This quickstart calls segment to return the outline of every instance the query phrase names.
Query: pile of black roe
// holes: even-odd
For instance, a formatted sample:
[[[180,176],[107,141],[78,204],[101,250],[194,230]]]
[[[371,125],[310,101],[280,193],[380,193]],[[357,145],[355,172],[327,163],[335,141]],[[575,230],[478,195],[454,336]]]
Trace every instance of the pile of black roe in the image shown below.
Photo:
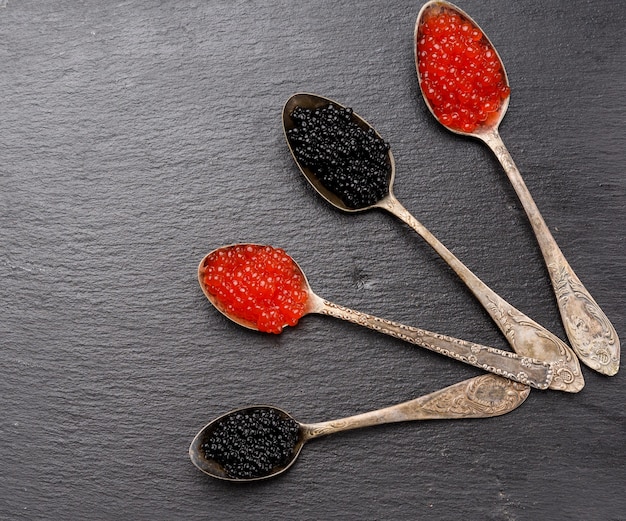
[[[287,131],[287,136],[296,159],[304,166],[310,169],[325,188],[340,198],[347,207],[354,209],[360,209],[374,204],[387,194],[391,167],[388,157],[389,145],[370,128],[366,130],[359,126],[353,119],[352,109],[330,105],[312,110],[297,106],[290,115],[295,127]]]
[[[222,466],[229,477],[240,479],[260,478],[269,475],[275,467],[287,464],[290,460],[295,446],[298,440],[299,426],[295,420],[283,416],[277,411],[270,408],[251,408],[226,416],[215,428],[201,446],[206,458],[214,460]]]

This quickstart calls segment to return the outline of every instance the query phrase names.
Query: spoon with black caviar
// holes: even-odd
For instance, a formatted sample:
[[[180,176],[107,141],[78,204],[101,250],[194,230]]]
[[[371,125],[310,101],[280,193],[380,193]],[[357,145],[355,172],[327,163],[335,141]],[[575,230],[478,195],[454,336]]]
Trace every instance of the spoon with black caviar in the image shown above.
[[[215,478],[236,482],[255,481],[277,476],[291,467],[299,455],[305,443],[315,438],[344,431],[389,423],[419,420],[484,418],[502,415],[519,407],[526,399],[530,391],[529,387],[492,374],[488,374],[469,379],[421,397],[389,407],[341,419],[310,424],[300,423],[286,412],[276,407],[263,405],[240,408],[220,416],[201,429],[190,444],[189,455],[193,464],[203,472]]]
[[[504,169],[527,215],[546,263],[565,331],[573,349],[584,364],[601,373],[611,376],[618,372],[620,357],[620,342],[614,327],[570,266],[547,226],[522,177],[499,134],[498,129],[508,107],[510,96],[510,88],[503,62],[484,32],[470,16],[449,2],[436,0],[427,3],[422,7],[416,21],[414,37],[416,67],[421,92],[428,108],[440,123],[455,133],[480,139],[492,150]]]
[[[554,372],[550,363],[524,356],[380,318],[327,301],[314,293],[299,265],[281,249],[263,245],[235,244],[216,249],[205,256],[198,265],[198,278],[202,291],[214,307],[235,323],[257,331],[280,333],[285,325],[295,325],[302,316],[313,313],[329,316],[354,323],[408,342],[481,369],[539,389],[563,390],[562,385],[553,378]]]
[[[290,97],[283,109],[283,126],[288,146],[297,165],[308,181],[323,198],[338,209],[348,212],[356,212],[377,208],[384,209],[404,222],[414,230],[442,257],[473,293],[504,334],[514,351],[524,356],[548,361],[554,369],[554,378],[549,388],[578,393],[584,386],[584,380],[577,357],[562,340],[515,308],[492,290],[443,245],[424,225],[415,219],[393,194],[393,184],[395,176],[395,162],[389,146],[370,124],[350,109],[331,99],[309,93],[297,93]]]

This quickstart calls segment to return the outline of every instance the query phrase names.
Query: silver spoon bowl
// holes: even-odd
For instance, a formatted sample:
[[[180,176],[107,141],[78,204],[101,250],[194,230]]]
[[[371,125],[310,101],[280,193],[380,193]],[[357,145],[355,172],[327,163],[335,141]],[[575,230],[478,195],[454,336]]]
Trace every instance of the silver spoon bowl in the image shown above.
[[[572,347],[582,362],[597,371],[607,375],[614,375],[618,372],[620,356],[620,342],[614,327],[596,302],[573,271],[549,230],[522,177],[499,134],[498,129],[509,105],[509,95],[501,103],[495,118],[491,118],[471,132],[464,132],[443,124],[452,132],[480,139],[492,150],[503,167],[523,206],[537,239],[547,267],[564,327]],[[439,0],[427,2],[421,9],[416,21],[414,37],[416,69],[420,86],[426,105],[436,118],[435,112],[424,91],[419,65],[418,43],[421,37],[424,18],[437,12],[454,13],[467,23],[480,30],[484,39],[499,61],[504,81],[509,85],[504,65],[495,48],[488,39],[485,33],[469,15],[451,3]]]
[[[505,335],[515,353],[532,358],[548,361],[554,367],[554,377],[550,387],[568,392],[579,392],[584,386],[584,380],[577,357],[562,340],[514,307],[493,291],[456,257],[421,223],[406,210],[393,194],[393,185],[395,178],[395,163],[390,149],[388,153],[389,165],[388,193],[373,205],[357,209],[348,207],[337,195],[323,186],[316,173],[299,161],[290,142],[289,131],[296,126],[291,114],[296,107],[312,109],[333,105],[337,108],[346,109],[343,105],[331,99],[309,93],[297,93],[289,98],[283,109],[283,125],[286,139],[294,160],[305,177],[318,193],[329,203],[342,211],[351,212],[363,211],[378,208],[385,210],[400,219],[420,235],[444,260],[469,288]],[[363,129],[375,129],[360,116],[353,111],[351,119]]]
[[[344,431],[389,423],[420,420],[484,418],[503,415],[517,408],[526,400],[530,391],[528,387],[494,375],[488,374],[469,379],[421,397],[389,407],[337,420],[309,424],[297,422],[287,412],[276,407],[265,405],[247,407],[234,410],[217,418],[202,428],[194,438],[189,448],[189,456],[194,465],[207,475],[218,479],[235,482],[245,482],[262,480],[277,476],[290,468],[295,462],[305,443],[315,438]],[[288,458],[275,466],[266,474],[244,478],[230,475],[221,462],[207,456],[204,446],[215,434],[216,428],[226,420],[238,414],[247,414],[261,409],[274,410],[283,420],[298,423],[298,432],[295,443],[288,445],[289,454]]]

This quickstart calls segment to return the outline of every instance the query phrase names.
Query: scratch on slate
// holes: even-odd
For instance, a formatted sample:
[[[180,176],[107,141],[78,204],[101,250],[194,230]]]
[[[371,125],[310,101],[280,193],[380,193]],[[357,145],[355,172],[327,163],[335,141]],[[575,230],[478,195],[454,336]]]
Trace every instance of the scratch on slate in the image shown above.
[[[27,265],[23,264],[17,264],[12,262],[7,258],[3,258],[2,262],[5,266],[13,270],[17,270],[24,271],[30,273],[38,272],[41,273],[45,272],[44,268],[36,266],[31,264]],[[1,3],[0,7],[2,7]]]

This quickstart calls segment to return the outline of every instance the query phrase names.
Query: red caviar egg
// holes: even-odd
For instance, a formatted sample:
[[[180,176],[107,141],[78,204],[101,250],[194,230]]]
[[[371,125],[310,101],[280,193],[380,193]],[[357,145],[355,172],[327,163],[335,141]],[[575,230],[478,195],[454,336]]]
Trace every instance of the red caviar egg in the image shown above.
[[[433,6],[425,11],[419,24],[416,39],[417,50],[416,57],[420,79],[420,86],[434,114],[441,123],[451,129],[470,133],[482,126],[490,124],[498,117],[503,102],[510,94],[502,65],[495,51],[483,33],[469,19],[445,7]]]
[[[295,262],[281,249],[269,246],[241,244],[219,249],[207,255],[201,266],[201,275],[205,290],[215,298],[219,307],[228,314],[253,324],[261,331],[269,333],[280,333],[285,325],[294,326],[305,313],[307,300],[309,295],[304,277]]]

